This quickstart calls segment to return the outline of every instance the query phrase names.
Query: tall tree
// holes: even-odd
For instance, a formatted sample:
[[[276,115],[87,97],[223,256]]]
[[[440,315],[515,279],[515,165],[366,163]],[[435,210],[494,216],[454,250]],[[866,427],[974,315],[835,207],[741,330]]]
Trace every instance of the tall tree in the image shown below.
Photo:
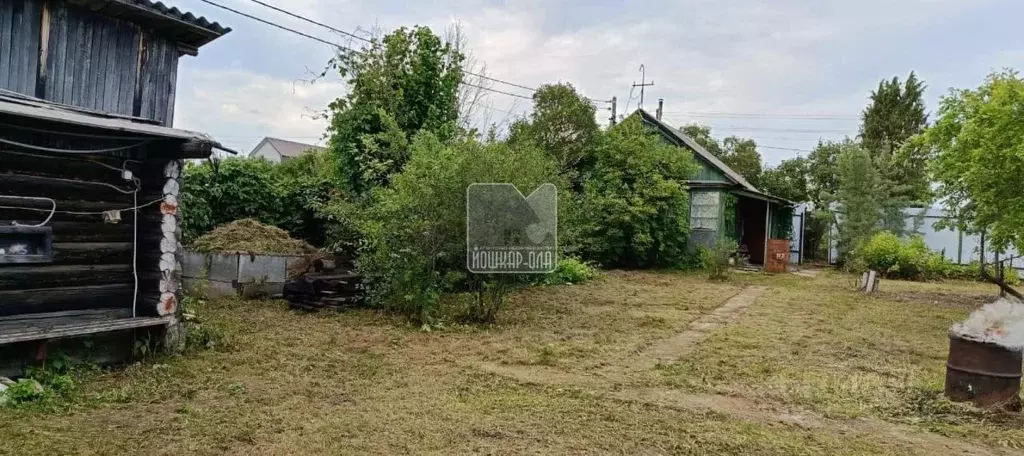
[[[510,129],[510,142],[528,141],[532,142],[554,157],[558,164],[560,173],[569,178],[582,190],[582,175],[593,163],[593,148],[599,136],[600,130],[596,121],[596,107],[570,84],[566,83],[542,85],[534,95],[534,109],[528,119],[522,119],[513,123]]]
[[[872,91],[868,107],[863,111],[860,137],[863,146],[870,154],[882,174],[891,185],[891,194],[909,202],[927,200],[931,194],[926,173],[924,151],[907,140],[925,130],[927,123],[927,115],[923,98],[924,85],[912,71],[902,84],[898,77],[881,81],[876,90]]]
[[[757,150],[757,146],[754,140],[732,136],[725,138],[722,142],[723,153],[719,158],[727,165],[746,179],[751,183],[757,187],[760,183],[762,169],[761,156]]]
[[[848,137],[841,141],[819,141],[817,145],[808,155],[808,197],[817,209],[826,209],[828,201],[837,192],[839,179],[838,172],[838,159],[841,152],[846,149],[856,146],[856,142]]]
[[[951,214],[961,219],[961,227],[976,232],[987,232],[990,244],[997,251],[1012,247],[1024,253],[1024,193],[1021,189],[1021,181],[1024,174],[1024,81],[1014,69],[988,75],[983,84],[975,89],[953,89],[941,100],[937,121],[921,138],[921,143],[935,152],[935,159],[931,168],[938,184],[938,194]]]
[[[841,256],[847,256],[879,229],[883,216],[883,201],[885,197],[883,189],[883,180],[873,163],[869,153],[854,143],[846,143],[841,148],[837,158],[837,189],[832,199],[836,204],[841,214],[836,219],[839,235],[838,247]]]
[[[759,185],[759,189],[769,194],[796,202],[806,202],[810,200],[808,187],[809,163],[807,159],[802,157],[782,161],[777,167],[765,169],[761,174]]]
[[[344,184],[358,194],[388,182],[388,176],[400,170],[408,159],[408,148],[411,138],[422,130],[431,132],[444,141],[452,138],[458,133],[459,101],[459,86],[463,79],[463,55],[451,42],[445,42],[428,28],[418,26],[411,29],[402,27],[379,39],[374,38],[364,50],[342,50],[332,63],[349,85],[349,94],[329,104],[330,125],[328,129],[330,149],[338,156]]]
[[[923,98],[924,85],[912,71],[905,82],[901,83],[898,77],[880,81],[877,89],[871,92],[869,106],[862,112],[862,124],[860,130],[860,136],[863,146],[876,161],[880,158],[891,159],[907,140],[913,136],[922,132],[928,123]]]
[[[757,150],[755,141],[748,139],[731,136],[726,138],[720,142],[711,136],[711,127],[698,124],[689,124],[679,128],[682,132],[694,140],[719,159],[754,185],[757,186],[762,170],[761,156]]]

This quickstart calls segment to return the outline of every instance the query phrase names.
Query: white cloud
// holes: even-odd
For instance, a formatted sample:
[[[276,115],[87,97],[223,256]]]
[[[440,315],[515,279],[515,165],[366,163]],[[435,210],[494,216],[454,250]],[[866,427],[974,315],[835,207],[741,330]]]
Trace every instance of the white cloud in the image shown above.
[[[298,80],[284,80],[242,70],[193,70],[183,73],[179,81],[175,125],[180,128],[209,132],[227,146],[246,154],[264,135],[314,144],[319,144],[327,124],[319,115],[332,100],[344,93],[344,85],[335,81],[321,81],[311,84]]]
[[[1021,49],[1007,49],[997,40],[984,40],[984,34],[997,28],[961,28],[959,21],[994,4],[993,0],[850,1],[662,0],[639,7],[608,2],[592,2],[584,6],[566,2],[511,0],[501,3],[484,0],[439,0],[431,3],[300,1],[288,2],[286,8],[344,29],[426,24],[439,31],[453,22],[461,22],[475,57],[487,64],[488,75],[529,86],[558,81],[570,81],[588,96],[601,99],[618,96],[620,114],[627,104],[630,84],[640,79],[639,64],[646,64],[648,78],[657,84],[646,91],[646,107],[651,108],[663,97],[672,123],[703,119],[722,134],[745,134],[729,127],[743,127],[762,144],[809,150],[819,137],[837,138],[856,131],[856,119],[831,120],[687,118],[678,112],[705,111],[743,113],[858,115],[879,78],[923,68],[931,71],[920,75],[930,84],[929,96],[942,94],[948,86],[980,82],[988,68],[1024,64]],[[204,60],[203,69],[185,66],[178,83],[178,126],[207,131],[244,150],[266,135],[311,141],[322,134],[325,122],[308,118],[309,109],[321,109],[344,90],[338,81],[297,87],[290,78],[306,77],[303,66],[323,68],[323,45],[294,37],[249,20],[204,9],[204,13],[238,29],[217,45],[239,50],[223,68]],[[964,66],[960,58],[929,47],[928,36],[975,40],[988,49]],[[529,101],[492,93],[484,103],[494,107],[486,121],[497,122],[529,108]],[[311,25],[268,12],[245,0],[231,0],[232,5],[322,36],[332,35]],[[795,151],[766,150],[764,156],[770,164],[794,155]],[[238,40],[251,30],[259,30],[253,44]],[[493,88],[526,94],[525,90],[494,83]],[[1013,24],[1013,11],[1005,11],[1004,27]],[[259,70],[247,65],[246,57],[263,65]],[[296,68],[278,68],[279,61]]]

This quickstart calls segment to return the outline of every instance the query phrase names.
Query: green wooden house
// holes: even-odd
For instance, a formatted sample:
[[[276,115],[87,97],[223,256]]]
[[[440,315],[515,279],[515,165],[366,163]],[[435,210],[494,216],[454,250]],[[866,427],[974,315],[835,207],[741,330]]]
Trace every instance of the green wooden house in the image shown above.
[[[794,203],[768,194],[761,191],[687,135],[642,109],[638,109],[629,117],[638,116],[645,126],[672,144],[690,151],[700,166],[700,170],[687,184],[690,190],[690,213],[691,245],[712,247],[720,237],[727,237],[736,241],[742,251],[747,253],[751,264],[763,265],[767,258],[768,239],[789,239],[791,235]]]

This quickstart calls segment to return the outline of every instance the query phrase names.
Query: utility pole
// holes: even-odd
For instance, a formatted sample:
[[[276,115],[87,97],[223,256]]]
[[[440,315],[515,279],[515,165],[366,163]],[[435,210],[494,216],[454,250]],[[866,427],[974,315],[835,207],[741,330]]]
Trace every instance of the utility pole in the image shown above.
[[[614,126],[616,123],[617,97],[613,96],[611,100],[611,108],[610,106],[611,115],[609,119],[610,123],[609,126]]]
[[[654,86],[654,81],[649,82],[651,83],[646,83],[645,76],[645,65],[641,64],[639,70],[642,74],[641,84],[634,83],[632,87],[640,87],[641,90],[640,95],[639,109],[643,109],[644,93],[644,88],[647,86]]]

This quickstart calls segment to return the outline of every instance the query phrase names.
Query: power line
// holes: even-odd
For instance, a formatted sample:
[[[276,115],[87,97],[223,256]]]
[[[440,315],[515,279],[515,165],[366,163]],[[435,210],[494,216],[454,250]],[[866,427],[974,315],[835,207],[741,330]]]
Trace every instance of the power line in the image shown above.
[[[250,0],[252,2],[287,15],[322,27],[343,35],[359,40],[370,43],[370,39],[353,34],[316,21],[280,8],[263,2],[259,0]]]
[[[305,33],[260,18],[240,11],[214,2],[209,0],[199,0],[202,2],[228,11],[271,26],[283,30],[329,45],[341,49],[351,49]]]
[[[259,0],[249,0],[254,3],[303,21],[319,26],[331,31],[362,41],[371,44],[373,40],[350,33],[332,26],[280,8],[266,3]],[[514,87],[519,88],[533,92],[538,92],[537,88],[527,86],[492,77],[482,74],[466,71],[464,71],[465,74],[473,76]],[[206,3],[226,9],[260,21],[269,24],[269,22],[235,11],[212,2],[208,0],[200,0]],[[586,99],[598,103],[609,103],[609,101],[590,98]],[[270,24],[281,28],[285,28],[274,24]],[[503,93],[495,90],[491,90],[499,93]],[[521,97],[520,95],[512,95]]]
[[[534,98],[532,97],[503,91],[478,85],[465,82],[462,82],[462,85],[477,88],[484,90],[488,90],[494,92],[510,96],[531,100]]]
[[[786,114],[764,113],[745,113],[723,112],[674,111],[664,111],[665,114],[676,114],[691,117],[751,118],[755,119],[766,118],[787,118],[813,120],[860,120],[859,116],[852,115],[832,114]]]
[[[777,147],[773,146],[767,146],[758,144],[756,147],[759,148],[779,150],[789,151],[802,152],[808,152],[806,153],[812,152],[811,150],[794,148]]]

